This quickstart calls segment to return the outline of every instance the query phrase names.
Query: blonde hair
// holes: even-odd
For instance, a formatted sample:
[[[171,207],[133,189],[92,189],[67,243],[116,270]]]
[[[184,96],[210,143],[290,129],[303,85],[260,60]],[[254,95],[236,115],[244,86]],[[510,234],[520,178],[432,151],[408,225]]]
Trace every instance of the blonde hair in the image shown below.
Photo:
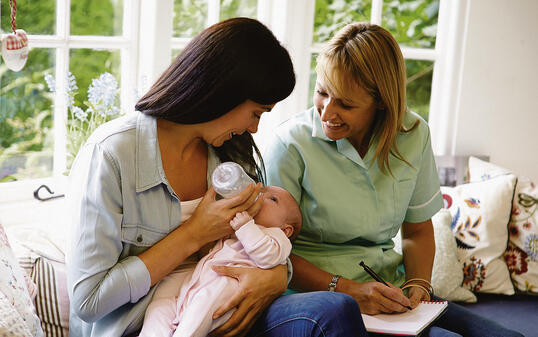
[[[408,132],[412,130],[418,125],[419,120],[409,129],[405,129],[403,125],[404,116],[407,110],[406,101],[406,72],[402,53],[396,41],[390,32],[377,25],[363,22],[349,24],[341,29],[329,42],[323,51],[318,55],[316,70],[329,92],[340,99],[351,100],[355,93],[349,88],[354,88],[356,84],[368,92],[373,98],[377,108],[375,120],[373,137],[377,137],[378,143],[374,156],[381,171],[386,174],[386,170],[392,175],[389,163],[389,154],[411,166],[399,151],[395,140],[398,132]]]

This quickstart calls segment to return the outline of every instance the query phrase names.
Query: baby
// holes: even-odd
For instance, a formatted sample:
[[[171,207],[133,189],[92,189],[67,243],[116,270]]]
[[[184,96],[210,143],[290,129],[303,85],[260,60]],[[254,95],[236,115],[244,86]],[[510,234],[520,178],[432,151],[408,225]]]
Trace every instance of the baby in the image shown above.
[[[297,202],[286,190],[275,186],[266,186],[262,193],[263,203],[258,214],[253,218],[246,212],[237,213],[230,223],[235,232],[233,236],[219,240],[207,255],[199,261],[189,277],[185,277],[177,300],[173,302],[169,301],[162,305],[149,305],[145,315],[143,328],[139,337],[156,336],[206,336],[213,330],[226,322],[235,310],[231,310],[215,320],[212,319],[213,314],[224,302],[235,294],[238,287],[238,280],[218,274],[210,267],[214,265],[253,267],[268,269],[285,263],[291,251],[291,242],[299,233],[303,221]],[[170,303],[174,303],[173,311],[169,308]]]

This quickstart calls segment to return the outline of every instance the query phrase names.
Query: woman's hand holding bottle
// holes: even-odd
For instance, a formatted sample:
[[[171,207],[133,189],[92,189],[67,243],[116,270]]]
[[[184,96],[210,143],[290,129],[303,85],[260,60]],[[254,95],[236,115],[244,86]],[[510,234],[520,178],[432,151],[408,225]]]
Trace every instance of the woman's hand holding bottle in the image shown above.
[[[241,192],[235,196],[231,198],[216,200],[216,193],[213,187],[210,187],[191,217],[181,226],[185,230],[190,231],[191,237],[197,242],[200,247],[209,242],[217,240],[225,236],[232,234],[233,230],[229,223],[236,213],[244,211],[248,211],[252,217],[260,210],[262,200],[257,198],[264,186],[260,183],[255,184],[251,184]]]

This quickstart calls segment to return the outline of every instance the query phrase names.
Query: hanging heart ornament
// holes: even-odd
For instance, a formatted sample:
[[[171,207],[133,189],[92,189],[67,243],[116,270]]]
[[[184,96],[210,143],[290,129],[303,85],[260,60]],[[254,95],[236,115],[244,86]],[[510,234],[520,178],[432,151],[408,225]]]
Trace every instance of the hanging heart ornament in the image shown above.
[[[7,35],[3,38],[1,48],[2,56],[6,65],[10,70],[15,71],[20,71],[24,66],[28,58],[28,40],[27,35],[25,31],[21,29],[17,29],[15,33],[11,33]]]

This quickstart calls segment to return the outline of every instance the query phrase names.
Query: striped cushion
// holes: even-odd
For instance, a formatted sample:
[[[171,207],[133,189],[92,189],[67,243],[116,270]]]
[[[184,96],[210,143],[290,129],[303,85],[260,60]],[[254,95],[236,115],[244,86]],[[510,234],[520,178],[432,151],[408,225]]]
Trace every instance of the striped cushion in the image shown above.
[[[37,294],[35,300],[35,305],[38,316],[41,318],[41,323],[45,336],[54,337],[67,337],[69,325],[69,302],[66,284],[66,271],[65,264],[42,257],[38,257],[35,262],[30,276],[37,286]]]

